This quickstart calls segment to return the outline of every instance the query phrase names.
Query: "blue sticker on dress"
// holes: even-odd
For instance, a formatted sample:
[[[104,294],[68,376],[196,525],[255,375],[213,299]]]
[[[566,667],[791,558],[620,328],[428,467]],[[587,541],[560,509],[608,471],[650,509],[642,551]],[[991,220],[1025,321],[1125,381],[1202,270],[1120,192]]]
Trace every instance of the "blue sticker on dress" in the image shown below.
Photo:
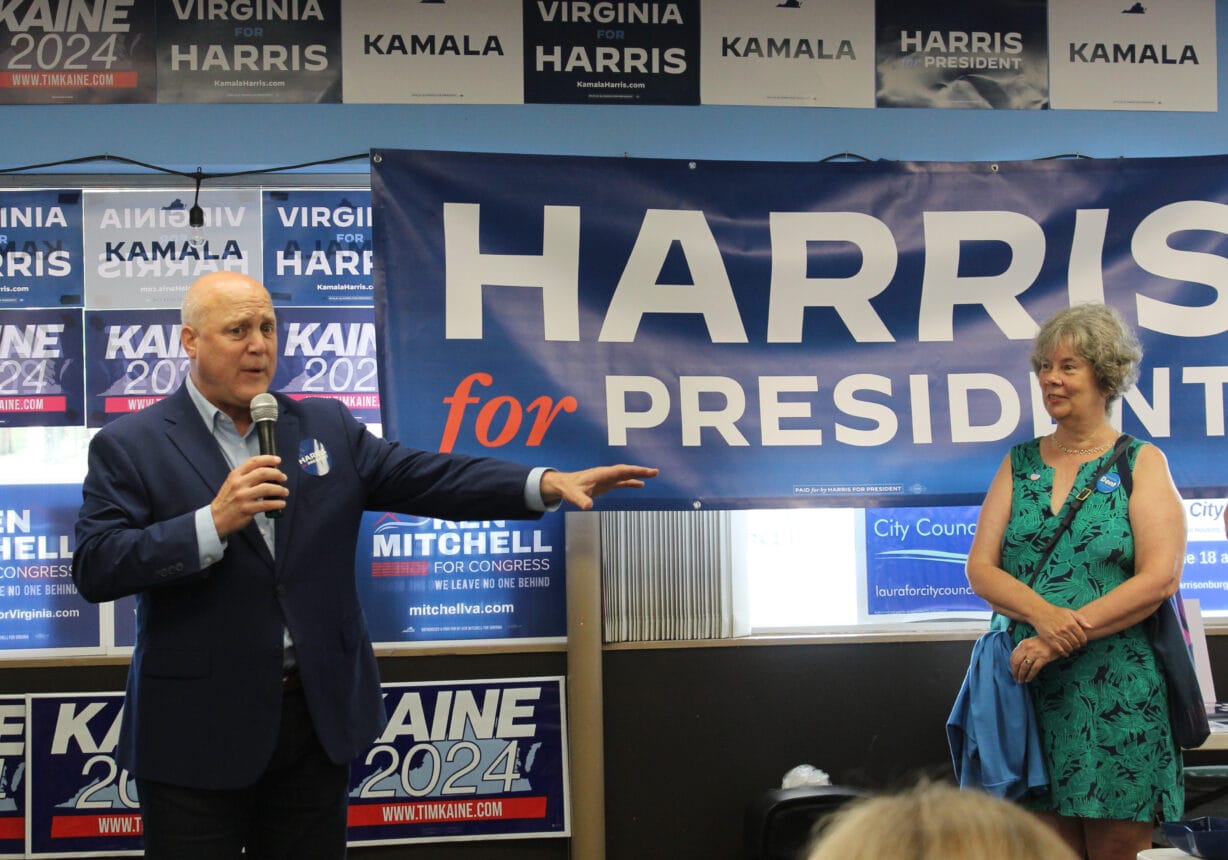
[[[1115,472],[1110,472],[1101,476],[1098,481],[1096,487],[1099,492],[1104,493],[1111,493],[1116,490],[1121,483],[1121,477]]]
[[[328,474],[330,467],[328,453],[323,443],[313,438],[308,438],[300,441],[298,462],[303,471],[310,475],[321,476]]]

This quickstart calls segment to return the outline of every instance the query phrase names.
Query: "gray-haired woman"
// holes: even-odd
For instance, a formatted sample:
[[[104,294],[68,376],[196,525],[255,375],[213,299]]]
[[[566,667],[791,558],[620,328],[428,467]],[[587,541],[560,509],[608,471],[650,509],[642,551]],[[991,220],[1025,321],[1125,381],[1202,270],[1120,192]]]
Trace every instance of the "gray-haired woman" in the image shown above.
[[[1185,546],[1184,509],[1160,449],[1136,440],[1098,483],[1029,588],[1016,577],[1038,562],[1033,538],[1052,533],[1072,495],[1083,489],[1120,434],[1109,424],[1109,408],[1136,381],[1141,353],[1136,337],[1111,306],[1091,304],[1065,309],[1044,323],[1034,342],[1032,360],[1047,412],[1057,424],[1053,433],[1015,446],[1002,462],[985,498],[967,565],[969,584],[998,614],[1017,621],[1011,665],[1016,679],[1030,685],[1050,780],[1048,793],[1023,801],[1054,826],[1079,855],[1094,860],[1131,860],[1150,845],[1155,822],[1182,817],[1184,801],[1182,764],[1167,715],[1165,682],[1141,622],[1178,589]]]

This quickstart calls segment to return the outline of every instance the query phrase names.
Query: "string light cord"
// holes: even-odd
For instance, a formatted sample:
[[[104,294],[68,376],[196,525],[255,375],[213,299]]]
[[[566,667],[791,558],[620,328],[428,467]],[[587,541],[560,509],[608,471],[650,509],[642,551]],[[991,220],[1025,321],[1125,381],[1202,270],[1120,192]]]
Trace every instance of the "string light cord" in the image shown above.
[[[856,153],[845,151],[845,152],[833,154],[817,160],[821,164],[837,161],[847,161],[870,162],[871,159]]]
[[[178,176],[198,182],[242,176],[281,173],[312,167],[336,164],[348,161],[365,160],[369,158],[369,152],[355,154],[294,164],[227,172],[203,172],[199,167],[194,171],[185,171],[161,166],[118,155],[102,154],[6,168],[0,168],[0,174],[22,173],[100,161],[112,161],[164,174]]]
[[[368,153],[363,153],[280,166],[225,172],[204,172],[199,165],[193,173],[148,163],[127,157],[105,154],[101,154],[0,169],[0,175],[24,173],[100,161],[113,161],[168,175],[177,176],[194,181],[194,194],[193,203],[189,211],[189,227],[199,231],[204,225],[204,212],[199,203],[201,187],[204,181],[265,174],[285,173],[306,168],[321,166],[368,158]]]
[[[868,162],[873,160],[857,153],[845,151],[827,156],[818,160],[820,164],[845,161]],[[1042,161],[1047,160],[1074,159],[1078,160],[1087,159],[1091,160],[1095,157],[1076,152],[1038,157],[1032,160]]]

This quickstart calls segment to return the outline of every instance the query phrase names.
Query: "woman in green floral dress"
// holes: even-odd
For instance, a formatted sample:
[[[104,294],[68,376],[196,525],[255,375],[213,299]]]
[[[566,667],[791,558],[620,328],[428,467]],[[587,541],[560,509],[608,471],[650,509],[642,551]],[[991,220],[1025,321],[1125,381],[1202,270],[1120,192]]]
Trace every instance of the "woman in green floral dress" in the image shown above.
[[[1050,779],[1049,792],[1024,801],[1057,829],[1081,856],[1093,860],[1131,860],[1150,846],[1154,823],[1182,817],[1184,803],[1181,760],[1167,716],[1165,682],[1141,622],[1178,589],[1185,546],[1184,510],[1162,453],[1155,446],[1135,441],[1096,486],[1030,587],[1019,580],[1038,562],[1035,546],[1057,526],[1069,498],[1085,486],[1120,434],[1108,421],[1109,407],[1136,381],[1141,353],[1136,338],[1111,307],[1093,304],[1063,310],[1043,325],[1033,345],[1032,360],[1047,410],[1058,426],[1052,434],[1015,446],[1001,464],[984,501],[966,570],[971,587],[999,613],[1017,621],[1011,666],[1017,680],[1030,684]]]

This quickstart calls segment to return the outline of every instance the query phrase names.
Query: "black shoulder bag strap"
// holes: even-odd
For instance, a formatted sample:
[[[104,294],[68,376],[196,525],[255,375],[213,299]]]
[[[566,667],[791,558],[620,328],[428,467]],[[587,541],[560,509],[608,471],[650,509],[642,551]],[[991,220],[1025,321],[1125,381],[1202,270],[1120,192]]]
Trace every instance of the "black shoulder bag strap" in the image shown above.
[[[1057,542],[1071,524],[1075,516],[1089,497],[1100,478],[1111,469],[1134,438],[1128,434],[1122,434],[1116,442],[1110,456],[1099,466],[1088,482],[1069,502],[1062,520],[1049,537],[1041,549],[1037,562],[1025,579],[1021,578],[1025,585],[1030,587],[1036,576],[1045,565]],[[1012,620],[1007,629],[1013,631],[1017,621]]]

